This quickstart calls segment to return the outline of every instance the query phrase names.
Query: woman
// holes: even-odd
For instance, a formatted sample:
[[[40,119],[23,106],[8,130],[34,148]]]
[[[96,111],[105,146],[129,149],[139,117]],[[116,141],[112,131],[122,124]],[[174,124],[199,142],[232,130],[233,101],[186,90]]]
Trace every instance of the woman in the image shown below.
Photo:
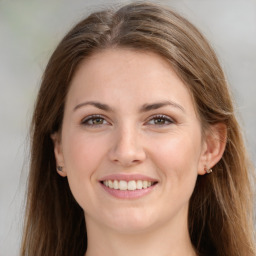
[[[250,181],[250,170],[239,126],[237,122],[225,78],[215,54],[205,39],[192,24],[169,9],[147,3],[133,3],[116,10],[107,10],[92,14],[73,28],[62,40],[53,54],[46,68],[36,104],[32,125],[32,150],[27,203],[26,221],[21,255],[84,255],[88,256],[107,255],[219,255],[224,256],[255,255],[252,215],[252,195]]]

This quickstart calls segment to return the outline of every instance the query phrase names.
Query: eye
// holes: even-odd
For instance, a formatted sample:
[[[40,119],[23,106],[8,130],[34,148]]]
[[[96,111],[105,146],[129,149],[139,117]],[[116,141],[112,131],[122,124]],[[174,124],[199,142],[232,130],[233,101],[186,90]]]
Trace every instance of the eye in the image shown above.
[[[168,125],[174,123],[173,119],[165,115],[158,115],[151,117],[151,118],[147,123],[151,125],[163,126]]]
[[[103,125],[108,124],[108,123],[103,116],[99,115],[92,115],[90,116],[89,116],[83,119],[81,123],[83,124],[81,125],[90,126],[99,126]]]

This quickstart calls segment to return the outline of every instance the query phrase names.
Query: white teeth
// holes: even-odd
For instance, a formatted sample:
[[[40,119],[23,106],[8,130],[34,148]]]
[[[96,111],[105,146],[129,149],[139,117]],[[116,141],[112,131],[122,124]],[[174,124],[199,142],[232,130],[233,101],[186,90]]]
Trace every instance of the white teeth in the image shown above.
[[[144,189],[147,188],[148,184],[148,182],[147,181],[143,181],[142,184],[142,185]]]
[[[136,190],[136,183],[133,179],[132,181],[129,181],[128,184],[128,190]]]
[[[152,186],[153,183],[151,181],[147,181],[137,180],[138,181],[133,180],[126,182],[128,181],[120,180],[121,181],[116,180],[112,181],[113,180],[106,180],[102,183],[106,186],[113,189],[126,190],[131,190],[129,191],[136,190],[145,189],[151,186]]]
[[[126,181],[121,180],[120,182],[119,180],[119,189],[122,190],[127,190],[127,188],[128,186]]]
[[[114,180],[113,185],[114,190],[115,189],[119,189],[119,184],[117,180]]]
[[[140,180],[138,180],[136,184],[137,185],[137,189],[142,189],[143,185],[142,186],[142,181]]]
[[[111,188],[115,187],[114,186],[113,182],[110,180],[108,182],[108,186]]]

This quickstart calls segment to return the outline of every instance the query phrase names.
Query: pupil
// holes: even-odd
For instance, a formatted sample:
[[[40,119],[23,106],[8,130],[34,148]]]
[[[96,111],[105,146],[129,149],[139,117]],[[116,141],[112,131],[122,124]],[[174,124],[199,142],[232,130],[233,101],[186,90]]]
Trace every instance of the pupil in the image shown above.
[[[164,123],[164,119],[159,118],[155,120],[155,124],[163,124]]]
[[[102,119],[100,118],[98,118],[94,120],[94,124],[101,124],[102,123]]]

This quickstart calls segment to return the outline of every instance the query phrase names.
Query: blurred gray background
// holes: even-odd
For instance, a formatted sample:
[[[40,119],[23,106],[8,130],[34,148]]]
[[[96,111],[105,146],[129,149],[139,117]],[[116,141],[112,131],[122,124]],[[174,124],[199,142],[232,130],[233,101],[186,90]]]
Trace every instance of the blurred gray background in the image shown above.
[[[0,0],[0,86],[1,90],[0,97],[0,157],[1,162],[0,173],[0,256],[14,256],[18,254],[20,244],[24,206],[24,196],[28,172],[29,152],[28,130],[35,99],[40,83],[41,76],[48,59],[58,42],[74,24],[90,12],[111,4],[123,3],[128,1],[88,0],[64,1],[52,0],[39,1],[17,0]],[[193,22],[208,38],[216,51],[226,74],[236,101],[236,109],[243,127],[249,151],[255,165],[256,162],[256,61],[256,0],[163,0],[158,2],[170,6]]]

